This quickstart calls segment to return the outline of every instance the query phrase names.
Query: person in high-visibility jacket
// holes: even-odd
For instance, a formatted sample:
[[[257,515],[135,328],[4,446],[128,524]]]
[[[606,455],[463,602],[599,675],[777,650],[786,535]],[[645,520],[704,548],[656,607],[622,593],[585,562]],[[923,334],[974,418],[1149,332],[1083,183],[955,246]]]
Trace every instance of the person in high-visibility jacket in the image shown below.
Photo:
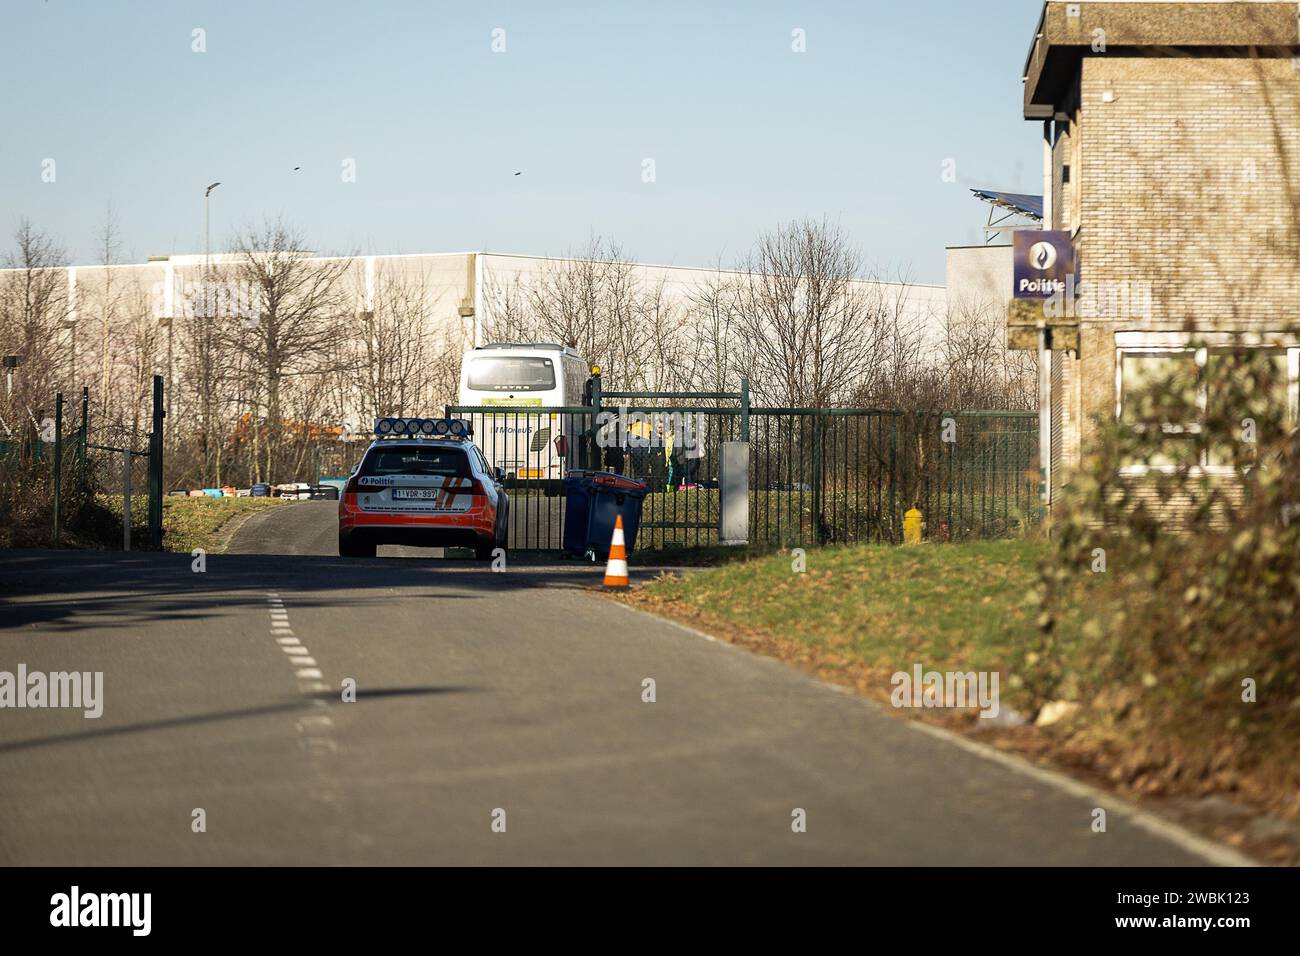
[[[632,477],[649,478],[650,447],[654,433],[652,424],[648,416],[634,416],[627,426],[627,442],[630,454]]]
[[[682,440],[682,447],[679,453],[680,463],[680,487],[684,489],[693,489],[697,487],[698,475],[701,463],[705,455],[703,414],[686,415],[683,421]]]
[[[672,427],[665,429],[661,423],[660,431],[663,437],[663,455],[666,467],[666,487],[670,490],[674,488],[674,469],[673,456],[674,436]]]

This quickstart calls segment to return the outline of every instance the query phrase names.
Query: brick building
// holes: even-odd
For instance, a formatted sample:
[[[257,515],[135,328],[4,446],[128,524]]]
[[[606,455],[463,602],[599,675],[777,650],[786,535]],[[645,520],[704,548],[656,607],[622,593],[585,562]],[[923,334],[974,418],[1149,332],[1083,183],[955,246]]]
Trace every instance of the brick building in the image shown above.
[[[1068,313],[1023,302],[1011,304],[1009,338],[1014,346],[1045,349],[1040,409],[1049,466],[1048,492],[1059,490],[1095,435],[1097,419],[1126,418],[1125,397],[1140,383],[1183,366],[1202,383],[1214,367],[1214,345],[1247,342],[1273,354],[1280,376],[1277,398],[1295,427],[1300,358],[1300,6],[1292,2],[1049,2],[1044,9],[1024,72],[1024,117],[1044,124],[1045,228],[1069,231],[1074,244],[1081,302]],[[1210,474],[1222,467],[1207,459],[1202,464]]]

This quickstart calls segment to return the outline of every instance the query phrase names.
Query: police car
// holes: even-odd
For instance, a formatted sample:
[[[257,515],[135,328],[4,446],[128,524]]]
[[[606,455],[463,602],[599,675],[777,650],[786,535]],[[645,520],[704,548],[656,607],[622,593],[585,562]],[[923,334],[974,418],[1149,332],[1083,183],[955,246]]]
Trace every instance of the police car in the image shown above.
[[[472,439],[472,427],[467,420],[442,418],[382,418],[375,422],[375,439],[348,480],[339,501],[339,555],[346,557],[373,557],[379,544],[396,544],[423,547],[472,547],[478,560],[489,560],[495,548],[505,548],[510,500],[502,488],[503,472],[490,466]]]

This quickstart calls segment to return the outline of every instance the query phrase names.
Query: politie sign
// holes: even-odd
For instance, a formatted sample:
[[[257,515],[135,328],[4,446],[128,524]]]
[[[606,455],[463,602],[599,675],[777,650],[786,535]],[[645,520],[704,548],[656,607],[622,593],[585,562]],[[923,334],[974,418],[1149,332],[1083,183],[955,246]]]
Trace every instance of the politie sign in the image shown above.
[[[1075,273],[1074,248],[1068,231],[1018,230],[1013,235],[1014,284],[1013,297],[1019,299],[1043,299],[1066,293],[1066,276]]]

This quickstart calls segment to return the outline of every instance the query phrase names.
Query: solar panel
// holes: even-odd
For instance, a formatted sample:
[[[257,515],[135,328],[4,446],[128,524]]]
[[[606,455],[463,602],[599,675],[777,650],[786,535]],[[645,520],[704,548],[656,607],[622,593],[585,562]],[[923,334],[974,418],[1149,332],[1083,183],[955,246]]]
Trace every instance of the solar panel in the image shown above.
[[[972,193],[981,199],[999,206],[1013,210],[1041,221],[1043,217],[1043,199],[1041,195],[1013,193],[979,189],[971,189]]]

